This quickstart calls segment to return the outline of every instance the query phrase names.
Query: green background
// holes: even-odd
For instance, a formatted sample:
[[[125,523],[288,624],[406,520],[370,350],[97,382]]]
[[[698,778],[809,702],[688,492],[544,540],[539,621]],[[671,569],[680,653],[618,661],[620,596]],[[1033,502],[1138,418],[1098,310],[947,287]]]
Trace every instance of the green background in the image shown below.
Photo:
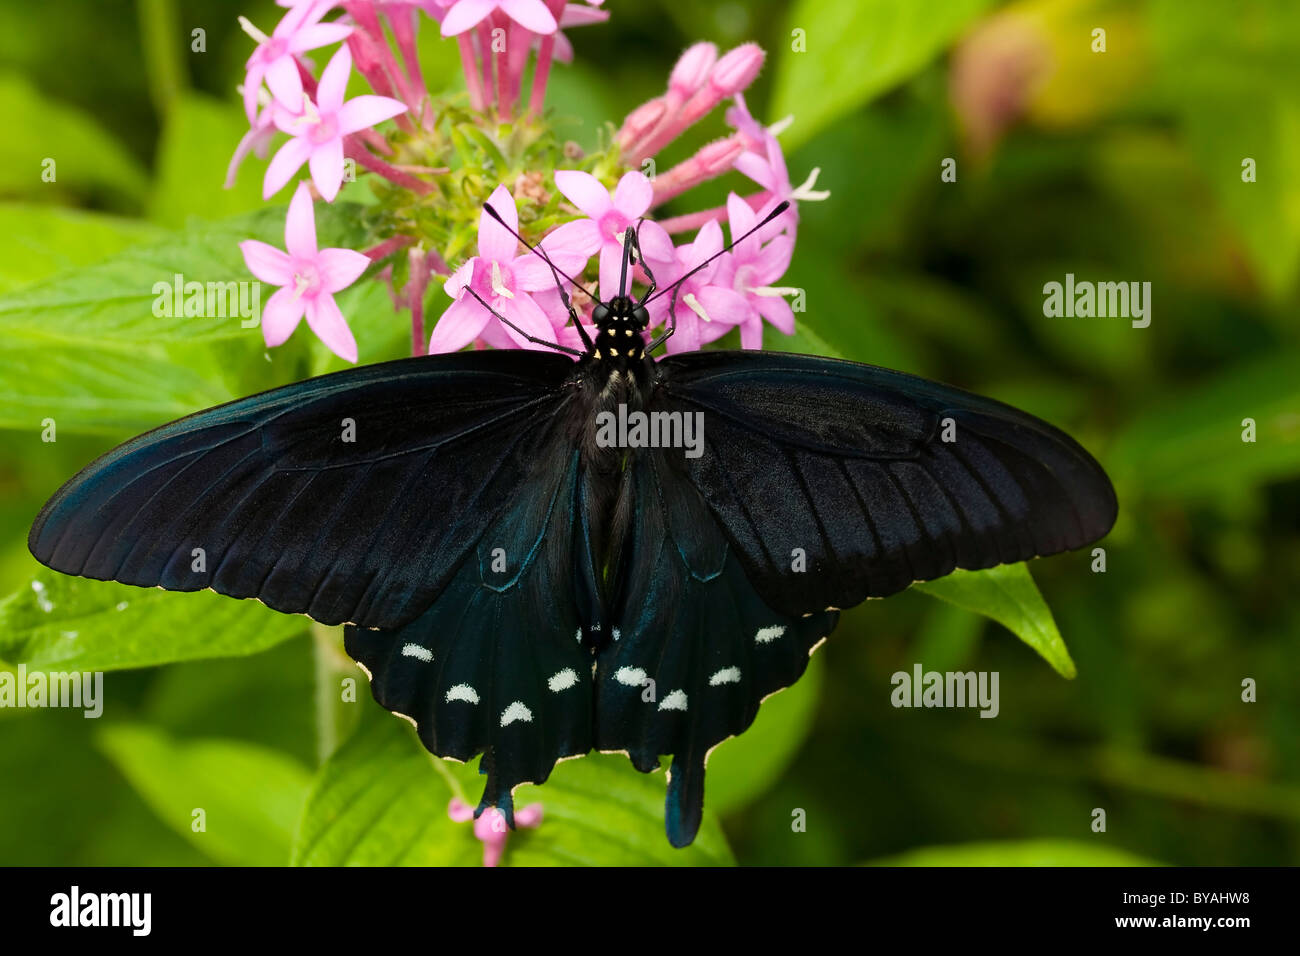
[[[1300,367],[1296,275],[1300,257],[1300,9],[1293,2],[890,0],[694,3],[613,1],[611,22],[570,31],[578,62],[556,68],[548,100],[566,135],[592,147],[604,125],[661,90],[677,53],[695,39],[762,42],[770,60],[747,99],[760,120],[797,116],[782,138],[796,184],[816,165],[830,201],[804,205],[788,284],[808,290],[800,346],[918,373],[1012,402],[1063,427],[1097,455],[1114,479],[1122,507],[1099,574],[1086,551],[1033,563],[1033,571],[1079,670],[1067,681],[999,625],[960,607],[911,592],[850,610],[802,683],[767,703],[755,729],[719,749],[709,769],[709,819],[691,851],[671,851],[661,833],[662,776],[639,777],[617,757],[566,762],[540,791],[548,821],[510,841],[513,863],[1295,864],[1300,855]],[[250,159],[233,191],[219,188],[245,119],[234,89],[251,46],[233,22],[240,11],[268,30],[280,11],[270,3],[48,1],[0,8],[0,554],[0,661],[107,670],[105,717],[86,721],[78,711],[0,711],[0,864],[476,863],[478,844],[443,812],[452,793],[478,797],[472,769],[433,763],[360,687],[358,704],[340,704],[333,689],[350,671],[330,635],[246,602],[94,585],[46,574],[38,596],[24,538],[41,501],[78,468],[128,436],[179,415],[328,365],[302,334],[268,361],[256,337],[181,322],[164,329],[148,314],[150,284],[177,271],[243,278],[236,242],[252,233],[278,242],[284,210],[260,202],[261,162]],[[919,661],[929,670],[997,670],[1002,713],[891,708],[890,675]],[[1080,279],[1151,282],[1152,323],[1043,316],[1041,287],[1070,273]],[[345,301],[366,361],[395,356],[408,332],[376,283]],[[429,85],[458,82],[455,49],[424,28]],[[711,206],[750,184],[736,173],[674,202],[671,214]],[[660,157],[660,169],[725,131],[719,109]],[[58,442],[40,441],[45,417],[58,421]],[[190,52],[192,29],[206,30],[206,52]],[[57,159],[57,182],[40,179],[44,158]],[[946,157],[956,159],[956,183],[939,176]],[[1241,441],[1244,418],[1256,421],[1256,442]],[[1095,28],[1106,30],[1106,52],[1092,52]],[[1246,678],[1257,682],[1257,701],[1241,700]],[[1255,160],[1255,182],[1242,182],[1243,159]]]

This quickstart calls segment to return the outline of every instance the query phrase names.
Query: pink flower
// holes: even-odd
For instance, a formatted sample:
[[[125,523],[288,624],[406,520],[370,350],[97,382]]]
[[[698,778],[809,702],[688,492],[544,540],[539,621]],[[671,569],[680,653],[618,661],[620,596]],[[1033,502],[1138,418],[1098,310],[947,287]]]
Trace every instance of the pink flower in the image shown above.
[[[332,352],[351,362],[357,362],[357,343],[332,295],[358,280],[371,261],[360,252],[339,248],[318,250],[312,200],[306,183],[300,183],[289,206],[285,232],[286,252],[255,239],[239,243],[247,267],[259,280],[280,287],[267,302],[262,313],[262,330],[267,346],[274,347],[286,341],[305,314],[309,327]]]
[[[788,118],[768,128],[763,127],[750,115],[742,95],[737,94],[734,105],[727,110],[726,119],[747,142],[748,148],[735,159],[734,167],[764,189],[766,198],[778,202],[789,199],[791,207],[759,233],[765,240],[784,230],[793,234],[798,222],[797,203],[803,201],[821,201],[830,197],[830,191],[813,189],[821,169],[815,167],[803,184],[797,187],[791,185],[784,156],[776,135],[788,125]]]
[[[684,281],[678,291],[675,310],[676,326],[674,334],[666,340],[665,347],[668,353],[694,351],[719,338],[751,315],[745,297],[726,285],[715,284],[714,279],[726,266],[725,256],[707,265]],[[676,251],[676,268],[672,275],[666,277],[665,287],[721,251],[723,244],[722,230],[717,221],[710,221],[700,229],[693,243],[681,246]],[[671,301],[671,294],[660,298],[656,302]]]
[[[788,336],[794,332],[794,317],[792,309],[782,296],[797,293],[798,289],[771,285],[784,275],[790,264],[794,243],[790,236],[782,233],[764,245],[759,235],[748,236],[735,245],[713,277],[714,283],[731,289],[743,298],[744,309],[736,324],[740,325],[742,347],[749,349],[761,348],[763,318]],[[774,204],[756,213],[743,199],[733,193],[728,196],[727,207],[732,238],[744,236]]]
[[[498,9],[507,17],[531,32],[544,35],[554,33],[559,26],[543,0],[458,0],[448,6],[442,20],[441,33],[444,37],[456,36],[473,28]]]
[[[561,225],[550,235],[560,244],[588,255],[600,252],[600,294],[607,296],[618,286],[623,252],[622,242],[628,225],[637,226],[642,252],[652,265],[656,263],[671,265],[674,260],[672,241],[661,226],[649,220],[638,222],[650,207],[654,197],[654,190],[649,179],[639,171],[630,171],[621,178],[612,196],[600,182],[589,173],[573,170],[560,170],[555,173],[556,187],[589,218]]]
[[[238,169],[244,159],[251,152],[263,159],[269,151],[270,142],[276,132],[272,116],[273,108],[269,105],[260,112],[250,128],[240,140],[228,166],[224,188],[230,189],[234,186]]]
[[[280,130],[293,136],[277,153],[268,166],[264,181],[263,198],[269,198],[281,189],[305,163],[309,163],[312,179],[321,195],[330,202],[336,197],[342,183],[344,171],[344,136],[365,129],[407,111],[407,106],[396,99],[373,95],[359,96],[345,103],[344,96],[353,60],[347,46],[337,51],[322,73],[315,105],[303,97],[303,112],[296,113],[278,103],[273,106],[275,123]]]
[[[557,341],[554,321],[530,293],[555,289],[555,278],[546,263],[536,254],[517,255],[518,243],[513,235],[485,211],[479,216],[478,255],[467,261],[446,280],[445,289],[456,301],[441,315],[428,344],[431,353],[456,351],[480,337],[496,347],[534,347],[523,335],[496,321],[483,302],[529,335],[552,342]],[[559,269],[572,275],[585,265],[587,256],[548,236],[542,245]],[[503,185],[495,189],[487,201],[513,230],[518,226],[516,206],[510,191]],[[477,293],[482,303],[469,292]]]
[[[501,860],[510,831],[506,823],[504,814],[494,807],[485,809],[474,823],[473,829],[475,837],[484,843],[483,862],[484,867],[496,867]],[[533,803],[515,812],[514,816],[516,827],[533,828],[540,826],[543,818],[543,807],[541,803]],[[460,798],[453,798],[448,805],[448,815],[454,822],[463,823],[473,819],[474,808]]]
[[[264,79],[278,102],[295,107],[301,102],[303,91],[296,55],[346,39],[352,32],[352,27],[339,23],[320,24],[319,20],[330,8],[329,4],[303,3],[288,10],[269,38],[261,33],[244,17],[239,18],[242,28],[259,43],[246,65],[247,73],[244,84],[244,99],[247,118],[252,124],[257,112],[257,93]]]

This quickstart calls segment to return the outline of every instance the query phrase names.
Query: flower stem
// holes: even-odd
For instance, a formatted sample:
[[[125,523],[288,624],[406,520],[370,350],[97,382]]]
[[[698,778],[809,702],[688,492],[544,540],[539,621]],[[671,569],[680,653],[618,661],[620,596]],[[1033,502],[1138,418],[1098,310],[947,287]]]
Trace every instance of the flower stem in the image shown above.
[[[555,41],[553,35],[543,37],[540,47],[537,61],[534,72],[530,101],[529,115],[534,118],[539,117],[543,111],[545,95],[552,63]]]
[[[149,90],[159,117],[165,117],[186,85],[183,60],[178,54],[177,36],[179,29],[175,6],[172,0],[138,0],[138,10]]]
[[[407,292],[412,324],[412,356],[421,356],[427,354],[427,340],[425,335],[423,303],[429,277],[428,257],[422,248],[417,247],[408,251],[409,273]]]
[[[404,172],[376,157],[357,141],[352,134],[344,139],[345,156],[353,159],[367,170],[378,174],[401,186],[423,195],[433,190],[433,186]]]
[[[465,76],[472,109],[479,112],[483,111],[486,105],[482,80],[475,58],[472,39],[468,32],[460,34],[457,38],[463,69]]]

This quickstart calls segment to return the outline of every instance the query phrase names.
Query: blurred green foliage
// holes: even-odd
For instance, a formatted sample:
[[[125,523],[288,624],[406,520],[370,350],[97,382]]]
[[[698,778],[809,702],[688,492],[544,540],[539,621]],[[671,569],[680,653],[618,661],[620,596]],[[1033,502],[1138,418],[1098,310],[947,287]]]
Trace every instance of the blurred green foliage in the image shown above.
[[[677,52],[696,39],[762,42],[770,64],[746,98],[759,118],[797,117],[783,139],[796,183],[817,166],[830,201],[804,205],[789,284],[808,290],[797,339],[767,343],[901,368],[1007,400],[1062,426],[1096,454],[1115,479],[1122,510],[1100,574],[1086,551],[1033,564],[1050,615],[1011,570],[1000,609],[970,600],[959,577],[929,587],[947,602],[908,593],[851,610],[804,680],[765,705],[754,729],[720,748],[710,766],[709,816],[692,850],[673,852],[661,836],[662,775],[638,776],[617,756],[563,763],[547,785],[518,796],[544,802],[548,823],[512,838],[506,860],[522,863],[1291,864],[1300,850],[1300,392],[1296,273],[1300,260],[1300,9],[1287,0],[1019,0],[753,0],[695,4],[610,2],[611,23],[571,31],[578,61],[556,71],[548,99],[563,134],[589,146],[634,105],[660,92]],[[233,324],[157,320],[148,309],[151,283],[181,270],[213,279],[244,277],[235,241],[251,235],[278,243],[283,211],[259,201],[261,164],[250,160],[230,192],[219,187],[244,121],[234,89],[250,46],[233,21],[240,11],[265,28],[279,16],[271,1],[50,1],[0,7],[0,107],[9,122],[0,152],[0,595],[0,661],[13,666],[105,669],[106,712],[0,710],[0,863],[477,863],[480,846],[444,813],[451,794],[477,798],[474,768],[434,762],[360,690],[353,704],[331,690],[358,672],[338,656],[336,635],[249,603],[80,582],[41,571],[25,552],[26,531],[40,503],[76,469],[127,436],[199,407],[341,366],[305,335],[270,354]],[[920,661],[928,670],[993,669],[1001,676],[1001,714],[892,708],[890,676]],[[1152,283],[1153,323],[1044,317],[1042,286],[1065,276]],[[399,355],[409,333],[376,282],[343,297],[365,363]],[[455,47],[424,30],[425,76],[458,83]],[[673,214],[713,205],[749,185],[736,174],[676,201]],[[724,130],[719,110],[659,158],[672,163]],[[344,244],[356,217],[317,208],[323,242]],[[1073,681],[1064,680],[971,606],[1012,627]],[[45,417],[59,421],[58,442],[40,441]],[[40,177],[47,157],[58,159],[57,182]],[[191,52],[193,29],[206,30],[206,51]],[[956,159],[956,182],[941,178],[945,158]],[[1257,682],[1257,701],[1241,700],[1246,678]],[[1092,831],[1095,809],[1106,810],[1106,832]]]

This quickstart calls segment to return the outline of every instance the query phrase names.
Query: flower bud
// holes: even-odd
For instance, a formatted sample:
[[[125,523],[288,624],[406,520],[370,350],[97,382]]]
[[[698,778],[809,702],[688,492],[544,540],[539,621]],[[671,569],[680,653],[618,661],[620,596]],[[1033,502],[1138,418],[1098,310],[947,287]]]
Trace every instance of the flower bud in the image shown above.
[[[750,85],[761,70],[765,57],[764,51],[756,43],[746,43],[730,51],[720,58],[709,73],[709,83],[720,96],[730,96],[742,91]]]
[[[688,97],[705,84],[718,59],[718,49],[713,43],[701,42],[690,46],[679,58],[670,75],[669,91],[683,98]]]

